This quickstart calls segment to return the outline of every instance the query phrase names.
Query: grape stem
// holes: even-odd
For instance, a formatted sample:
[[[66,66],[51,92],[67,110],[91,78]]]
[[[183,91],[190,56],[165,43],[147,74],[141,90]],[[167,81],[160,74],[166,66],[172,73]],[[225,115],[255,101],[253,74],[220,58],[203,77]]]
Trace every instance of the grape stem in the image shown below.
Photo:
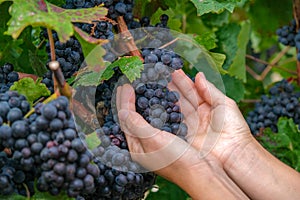
[[[296,30],[299,30],[300,26],[300,0],[293,0],[293,12],[294,18],[296,22]],[[297,83],[300,87],[300,62],[297,58]],[[300,50],[296,48],[297,53]]]
[[[246,66],[246,69],[249,74],[253,76],[253,78],[254,78],[259,81],[263,81],[274,66],[277,65],[277,64],[285,54],[289,51],[290,47],[291,46],[286,46],[282,51],[277,54],[275,58],[271,61],[260,75],[259,75],[253,70],[248,66]]]
[[[55,50],[55,46],[53,37],[52,30],[48,28],[47,27],[47,32],[49,41],[50,47],[51,60],[54,61],[56,60]]]
[[[35,74],[30,74],[19,72],[17,72],[19,76],[19,79],[26,78],[26,77],[31,78],[35,81],[38,79],[38,76],[34,75]]]
[[[28,187],[24,182],[23,185],[26,191],[27,199],[29,200],[30,198],[30,192]]]
[[[124,41],[126,40],[125,44],[129,51],[132,56],[137,56],[143,61],[142,55],[141,54],[137,47],[131,34],[128,30],[128,28],[125,21],[124,20],[123,16],[119,16],[117,19],[118,27],[120,34],[121,34]]]
[[[251,55],[246,55],[246,58],[252,60],[256,62],[261,63],[265,65],[273,65],[269,63],[268,62],[255,57]],[[293,71],[295,70],[290,70],[283,67],[281,67],[275,64],[276,65],[271,66],[273,67],[289,73],[293,75],[297,75],[297,72]],[[253,75],[257,77],[260,76],[255,73],[257,72],[255,72],[248,66],[247,65],[248,69],[246,69],[250,71],[248,71],[253,77]],[[291,60],[293,61],[296,60],[292,58]],[[257,75],[252,74],[254,73]],[[289,62],[291,62],[290,60]]]

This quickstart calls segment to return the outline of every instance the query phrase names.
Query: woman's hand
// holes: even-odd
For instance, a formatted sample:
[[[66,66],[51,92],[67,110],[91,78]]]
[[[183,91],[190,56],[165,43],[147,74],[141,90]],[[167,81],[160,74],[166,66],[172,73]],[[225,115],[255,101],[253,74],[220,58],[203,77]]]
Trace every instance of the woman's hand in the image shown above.
[[[191,112],[189,113],[184,113],[187,117],[185,120],[189,127],[189,138],[192,142],[191,144],[170,133],[153,128],[150,124],[145,121],[142,116],[135,112],[135,96],[133,88],[130,85],[126,84],[117,88],[117,106],[119,119],[121,128],[125,132],[126,138],[132,158],[150,171],[154,171],[158,174],[177,184],[189,193],[194,199],[219,199],[223,198],[230,199],[249,199],[232,180],[226,174],[220,161],[215,155],[210,153],[205,155],[200,151],[202,142],[199,141],[205,137],[201,137],[204,135],[200,126],[194,126],[200,122],[205,121],[209,115],[209,108],[205,114],[206,119],[194,118],[195,124],[192,119],[201,109],[193,111],[188,103],[188,97],[180,97],[181,103],[189,105],[181,105],[184,107],[183,112]],[[206,105],[204,101],[199,107],[203,109],[202,105]],[[181,96],[187,94],[181,92]],[[195,98],[201,99],[199,95]],[[195,135],[195,140],[191,140]],[[178,76],[177,78],[182,78]]]
[[[250,132],[250,130],[245,120],[235,102],[226,96],[212,84],[207,81],[203,73],[198,73],[194,83],[188,78],[182,70],[178,70],[173,73],[172,81],[169,85],[169,88],[180,93],[179,105],[180,103],[181,110],[185,117],[184,121],[188,127],[188,134],[187,138],[189,143],[196,149],[201,152],[203,156],[205,156],[212,153],[215,156],[221,161],[222,165],[227,165],[226,161],[233,162],[233,159],[229,159],[233,154],[235,152],[240,152],[246,146],[254,140]]]

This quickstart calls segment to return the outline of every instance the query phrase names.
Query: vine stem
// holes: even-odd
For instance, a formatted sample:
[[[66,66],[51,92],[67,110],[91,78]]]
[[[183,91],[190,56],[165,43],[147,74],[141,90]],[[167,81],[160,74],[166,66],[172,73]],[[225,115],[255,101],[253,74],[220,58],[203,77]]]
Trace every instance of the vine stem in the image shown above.
[[[246,66],[246,68],[247,72],[253,76],[256,80],[260,81],[264,80],[269,72],[271,71],[272,67],[274,67],[289,50],[290,48],[290,46],[285,47],[281,52],[280,51],[277,55],[267,66],[261,74],[259,75],[253,70],[248,66]]]
[[[293,12],[294,18],[296,22],[296,30],[299,30],[300,26],[300,0],[293,0]],[[300,87],[300,62],[297,58],[297,83]],[[299,49],[297,47],[296,50],[298,54]]]
[[[29,74],[25,73],[17,72],[19,76],[19,79],[26,78],[26,77],[31,78],[35,81],[39,78],[39,77],[33,74]]]
[[[47,32],[49,41],[50,47],[51,60],[54,61],[56,60],[55,50],[55,46],[52,32],[49,28],[47,28]]]
[[[289,73],[293,75],[297,75],[297,72],[293,71],[295,70],[290,70],[283,67],[278,66],[277,64],[273,65],[271,64],[273,63],[268,63],[268,62],[255,57],[251,55],[246,55],[246,59],[247,58],[256,62],[261,63],[265,65],[269,65],[273,67],[274,68],[276,68]],[[248,66],[246,66],[248,72],[255,78],[259,77],[259,75],[253,70]],[[292,59],[293,61],[295,60],[293,59]]]
[[[67,84],[63,74],[61,70],[60,65],[56,60],[55,50],[55,46],[53,37],[52,30],[48,28],[47,29],[48,36],[49,40],[50,48],[51,61],[49,64],[49,68],[51,69],[54,83],[54,90],[57,90],[58,87],[60,94],[61,94],[69,98],[69,100],[72,96],[72,91],[71,87]]]
[[[133,38],[131,34],[128,30],[128,28],[124,19],[123,16],[119,16],[117,19],[117,24],[119,31],[121,34],[122,38],[125,43],[125,45],[128,49],[131,55],[133,56],[137,56],[143,61],[144,61],[140,52],[135,43]]]

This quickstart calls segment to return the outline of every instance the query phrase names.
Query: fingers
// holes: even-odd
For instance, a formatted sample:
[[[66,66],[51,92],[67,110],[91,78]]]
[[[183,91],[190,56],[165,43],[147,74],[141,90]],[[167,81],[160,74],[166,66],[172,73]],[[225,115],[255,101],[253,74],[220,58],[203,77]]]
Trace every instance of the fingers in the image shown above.
[[[211,83],[208,81],[206,79],[203,73],[201,72],[199,72],[196,76],[195,81],[195,85],[198,92],[198,93],[202,99],[213,107],[217,107],[216,106],[221,104],[225,104],[226,96],[218,89]]]
[[[198,106],[200,101],[202,101],[192,80],[188,77],[186,75],[182,70],[176,70],[172,75],[172,81],[169,85],[169,87],[170,89],[178,91],[181,95],[181,96],[185,97],[188,101],[194,108],[196,110]]]
[[[155,171],[159,170],[166,167],[170,165],[180,158],[190,147],[186,142],[172,134],[164,131],[161,131],[151,126],[142,116],[135,112],[134,103],[134,96],[132,92],[133,90],[130,85],[120,86],[117,90],[117,100],[118,114],[121,128],[125,133],[126,137],[131,153],[132,158],[140,163],[148,169]]]
[[[135,111],[135,93],[133,87],[128,84],[124,84],[126,85],[120,86],[117,89],[117,98],[116,96],[117,110],[119,111],[121,108],[126,109],[133,111]]]

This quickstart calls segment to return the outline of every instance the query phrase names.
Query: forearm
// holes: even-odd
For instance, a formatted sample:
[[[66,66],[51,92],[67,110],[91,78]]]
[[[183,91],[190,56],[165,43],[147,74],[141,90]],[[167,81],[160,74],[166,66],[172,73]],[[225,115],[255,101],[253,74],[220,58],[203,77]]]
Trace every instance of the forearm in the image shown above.
[[[251,199],[261,199],[265,200],[270,199],[274,200],[279,199],[300,199],[300,174],[277,159],[266,150],[253,138],[252,142],[242,148],[237,148],[231,155],[224,165],[225,170],[227,173]]]

